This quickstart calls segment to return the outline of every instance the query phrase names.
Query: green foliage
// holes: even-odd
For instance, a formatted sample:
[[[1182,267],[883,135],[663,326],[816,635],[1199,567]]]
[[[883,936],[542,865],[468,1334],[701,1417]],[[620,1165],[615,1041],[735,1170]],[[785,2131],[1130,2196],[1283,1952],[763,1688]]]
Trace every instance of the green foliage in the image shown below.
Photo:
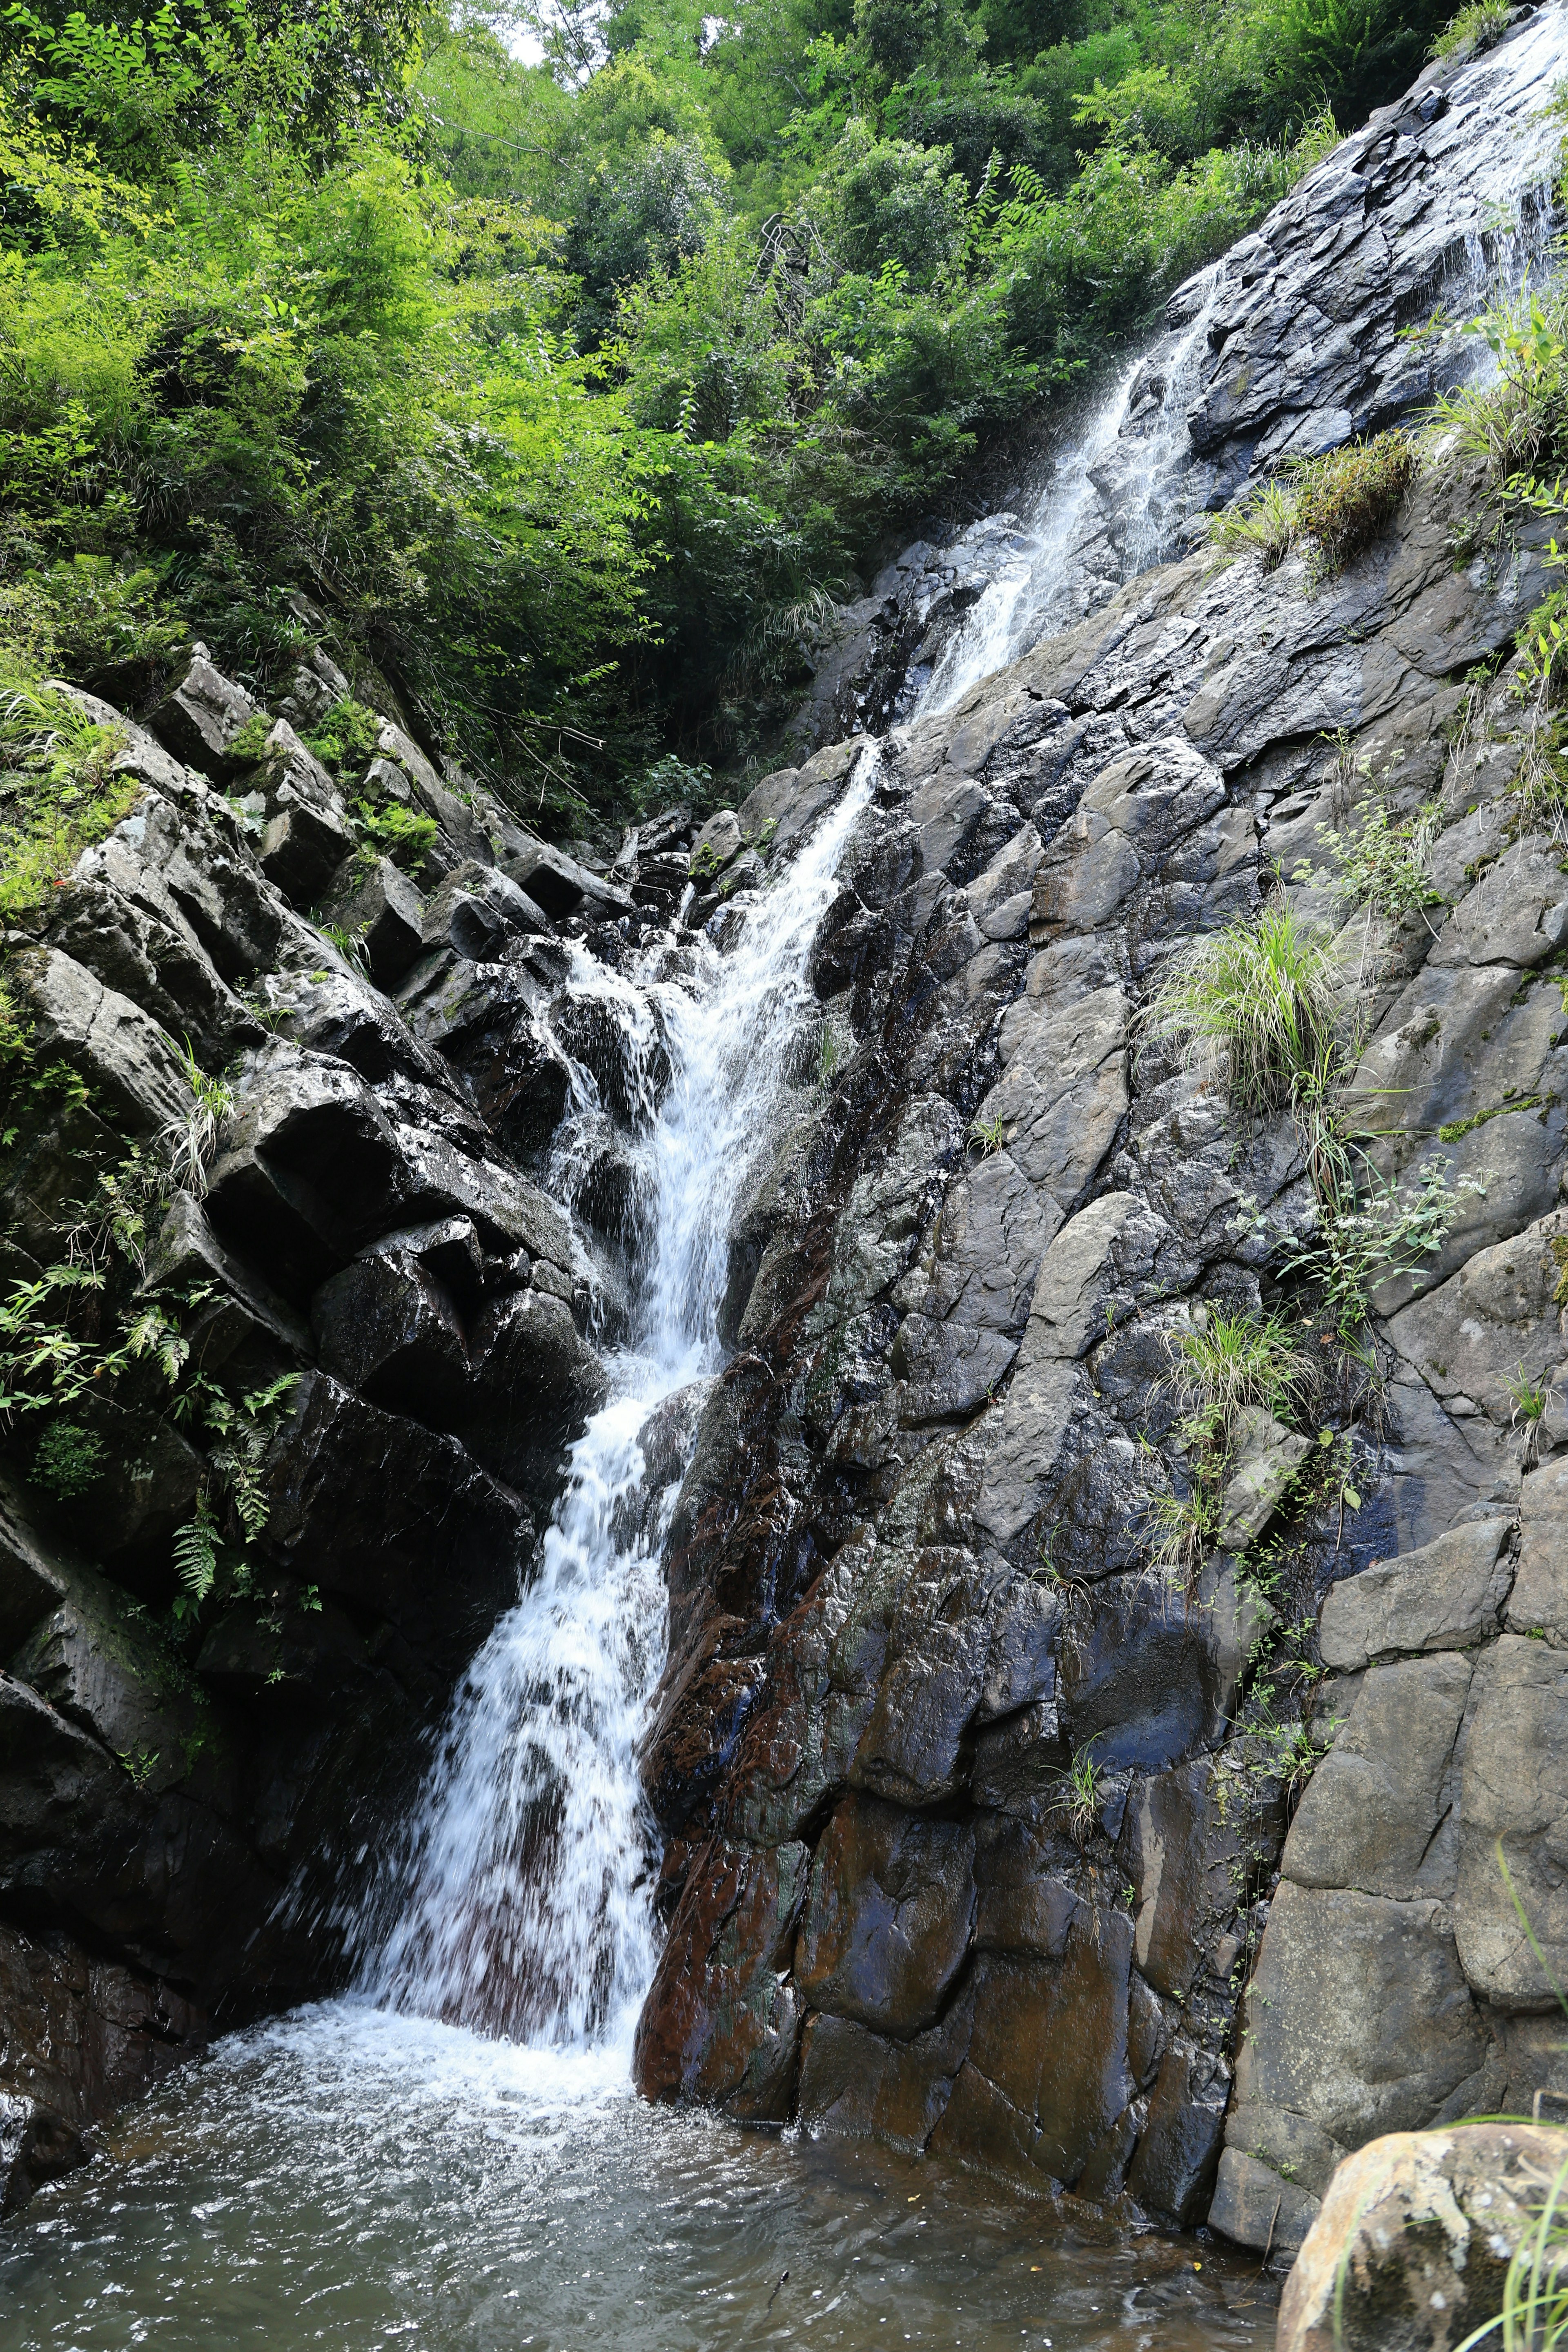
[[[216,1150],[221,1126],[234,1108],[233,1092],[225,1082],[204,1074],[187,1037],[183,1044],[182,1066],[191,1100],[184,1114],[164,1123],[159,1140],[173,1185],[199,1198],[205,1190],[205,1170]]]
[[[1500,298],[1466,329],[1486,341],[1497,365],[1492,381],[1437,398],[1431,412],[1434,427],[1451,438],[1459,456],[1480,464],[1495,490],[1512,487],[1533,468],[1568,453],[1568,360],[1565,356],[1564,329],[1568,321],[1568,293],[1557,284],[1541,292],[1527,285],[1517,296]]]
[[[1103,1797],[1104,1769],[1092,1756],[1093,1738],[1077,1748],[1066,1770],[1060,1775],[1061,1804],[1068,1833],[1080,1849],[1086,1847],[1096,1826]]]
[[[646,810],[663,755],[698,776],[761,748],[828,624],[897,529],[944,497],[985,436],[1112,355],[1179,278],[1246,229],[1323,152],[1333,105],[1348,119],[1399,87],[1435,26],[1422,0],[1163,0],[1107,11],[1080,0],[766,0],[722,22],[673,0],[539,14],[545,64],[521,66],[483,20],[378,0],[167,0],[141,16],[18,3],[0,25],[0,629],[31,680],[57,673],[136,700],[197,637],[262,700],[290,677],[303,635],[288,593],[303,588],[328,610],[342,659],[533,823],[577,826],[585,808]],[[72,805],[17,884],[36,900],[75,841],[113,816]],[[347,702],[312,740],[346,782],[374,749]]]
[[[1245,494],[1237,503],[1212,517],[1208,528],[1209,541],[1232,554],[1253,548],[1258,551],[1264,572],[1275,571],[1294,544],[1298,523],[1298,502],[1287,482],[1274,476]]]
[[[1310,1382],[1310,1370],[1280,1316],[1208,1308],[1200,1327],[1171,1333],[1168,1347],[1173,1367],[1167,1382],[1187,1412],[1184,1436],[1223,1447],[1238,1414],[1245,1408],[1258,1406],[1278,1420],[1290,1416]]]
[[[1174,1040],[1191,1060],[1211,1052],[1219,1055],[1233,1100],[1241,1108],[1261,1113],[1298,1100],[1332,1040],[1341,1013],[1342,978],[1331,940],[1281,899],[1270,901],[1256,918],[1196,939],[1170,960],[1143,1020],[1144,1034],[1150,1041]]]
[[[1416,469],[1415,450],[1407,435],[1390,431],[1364,444],[1352,444],[1300,466],[1294,477],[1298,527],[1316,541],[1320,576],[1334,573],[1383,532],[1400,505]]]
[[[1331,825],[1319,824],[1316,835],[1336,870],[1332,880],[1342,900],[1354,907],[1365,907],[1394,922],[1444,901],[1429,882],[1428,870],[1431,846],[1441,816],[1437,803],[1430,803],[1402,823],[1394,824],[1384,803],[1376,799],[1363,810],[1357,833],[1350,835]],[[1311,883],[1321,879],[1307,863],[1296,870],[1295,881]]]
[[[1544,1377],[1537,1380],[1527,1374],[1521,1360],[1512,1374],[1503,1376],[1503,1386],[1510,1403],[1510,1426],[1521,1435],[1521,1466],[1527,1473],[1535,1467],[1539,1457],[1543,1421],[1547,1412],[1560,1399],[1556,1386]]]
[[[113,763],[126,739],[120,728],[92,722],[72,701],[34,681],[0,689],[0,917],[15,922],[34,914],[64,879],[82,850],[105,837],[133,806],[142,789],[136,777],[115,772]]]
[[[1310,1287],[1321,1300],[1323,1312],[1343,1343],[1356,1342],[1370,1315],[1373,1295],[1384,1282],[1414,1270],[1442,1247],[1464,1194],[1485,1191],[1478,1181],[1466,1178],[1450,1186],[1448,1163],[1436,1158],[1427,1162],[1414,1184],[1402,1185],[1370,1170],[1360,1186],[1345,1180],[1321,1202],[1317,1227],[1306,1235],[1282,1235],[1279,1244],[1279,1266]]]
[[[1336,572],[1386,529],[1415,474],[1415,449],[1406,435],[1390,433],[1291,466],[1283,476],[1269,478],[1210,520],[1209,540],[1230,553],[1256,547],[1266,572],[1275,569],[1300,537],[1314,541],[1313,576],[1321,580]]]
[[[439,832],[436,818],[391,799],[378,808],[363,799],[355,803],[355,815],[362,840],[362,855],[368,865],[384,856],[412,876],[420,872]]]
[[[46,1426],[34,1455],[33,1483],[61,1499],[72,1499],[86,1491],[99,1477],[105,1448],[100,1435],[78,1423],[58,1418]]]
[[[1435,57],[1447,57],[1464,48],[1479,53],[1493,46],[1506,29],[1512,13],[1511,0],[1468,0],[1468,4],[1458,10],[1431,45],[1430,54]]]
[[[349,697],[337,701],[324,715],[317,729],[304,738],[307,747],[339,778],[354,770],[361,770],[376,755],[381,722],[374,710]]]

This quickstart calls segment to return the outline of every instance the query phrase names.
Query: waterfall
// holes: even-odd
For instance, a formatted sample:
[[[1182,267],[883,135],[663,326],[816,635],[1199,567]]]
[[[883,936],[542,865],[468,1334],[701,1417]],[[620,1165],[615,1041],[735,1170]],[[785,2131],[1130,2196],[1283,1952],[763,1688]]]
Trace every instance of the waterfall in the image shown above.
[[[358,1990],[376,2003],[544,2048],[628,2043],[655,1957],[649,1881],[654,1843],[638,1781],[637,1740],[664,1661],[666,1607],[658,1549],[691,1441],[679,1447],[673,1479],[648,1496],[642,1437],[653,1414],[721,1366],[718,1323],[733,1212],[778,1121],[788,1045],[809,1002],[805,964],[847,838],[872,790],[878,754],[863,753],[849,788],[774,883],[735,907],[741,933],[726,954],[700,939],[694,973],[668,976],[666,942],[636,986],[578,952],[571,992],[593,999],[622,1034],[628,1092],[642,1110],[643,1248],[630,1339],[607,1360],[612,1393],[572,1449],[566,1484],[529,1586],[474,1658],[452,1707],[405,1842],[367,1910]],[[570,1199],[599,1094],[580,1064],[551,1180]],[[669,1066],[661,1100],[653,1074],[661,1055]]]
[[[1053,457],[1025,512],[1018,545],[946,642],[910,714],[920,719],[947,712],[981,681],[1108,600],[1119,586],[1183,551],[1189,519],[1245,491],[1258,476],[1215,483],[1211,470],[1194,463],[1185,423],[1205,373],[1220,363],[1209,341],[1216,313],[1238,300],[1229,255],[1202,270],[1170,298],[1167,325],[1139,351]],[[1484,342],[1458,332],[1465,320],[1496,293],[1515,293],[1548,251],[1555,226],[1549,190],[1562,131],[1552,102],[1563,49],[1563,11],[1547,6],[1499,49],[1474,59],[1449,84],[1447,94],[1453,144],[1465,150],[1459,184],[1485,199],[1463,231],[1438,305],[1451,323],[1440,345],[1447,383],[1475,377],[1491,365]],[[1301,199],[1299,193],[1259,225],[1260,238]]]

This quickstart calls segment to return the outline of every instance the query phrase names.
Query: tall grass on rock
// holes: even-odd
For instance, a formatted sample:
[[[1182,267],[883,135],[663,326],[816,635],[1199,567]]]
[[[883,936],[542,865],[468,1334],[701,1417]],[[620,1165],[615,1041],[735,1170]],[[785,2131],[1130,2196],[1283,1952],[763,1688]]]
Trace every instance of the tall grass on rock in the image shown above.
[[[1274,899],[1251,919],[1192,940],[1172,958],[1142,1019],[1145,1040],[1175,1044],[1188,1066],[1212,1055],[1219,1061],[1233,1104],[1241,1110],[1260,1114],[1297,1104],[1332,1049],[1342,1004],[1342,971],[1331,939],[1281,899]]]

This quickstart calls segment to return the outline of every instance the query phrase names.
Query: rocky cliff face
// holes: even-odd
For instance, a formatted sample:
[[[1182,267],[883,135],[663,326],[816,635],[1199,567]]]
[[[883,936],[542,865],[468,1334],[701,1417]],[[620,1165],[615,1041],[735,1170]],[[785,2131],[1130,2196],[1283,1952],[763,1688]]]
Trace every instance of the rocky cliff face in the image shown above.
[[[1279,2250],[1298,2243],[1336,2158],[1377,2134],[1521,2102],[1561,2077],[1552,1996],[1496,1864],[1500,1837],[1551,1969],[1563,1973],[1555,1754],[1568,1687],[1559,1598],[1563,1423],[1548,1412],[1527,1472],[1507,1381],[1551,1384],[1563,1360],[1568,888],[1561,849],[1512,790],[1522,746],[1506,656],[1545,575],[1531,540],[1465,560],[1481,488],[1439,449],[1382,541],[1336,580],[1205,551],[1145,578],[934,719],[894,730],[815,955],[826,1075],[736,1244],[735,1358],[707,1408],[670,1541],[671,1651],[646,1765],[663,1831],[668,1937],[638,2039],[645,2090],[935,2149]],[[1319,1377],[1296,1433],[1258,1411],[1239,1426],[1217,1526],[1183,1585],[1151,1572],[1151,1499],[1183,1479],[1169,1344],[1213,1317],[1273,1307],[1288,1244],[1317,1225],[1297,1122],[1238,1117],[1215,1075],[1138,1035],[1141,1012],[1173,944],[1249,914],[1372,795],[1397,816],[1436,803],[1427,907],[1394,924],[1354,914],[1342,943],[1363,973],[1365,1045],[1350,1098],[1368,1106],[1368,1150],[1392,1176],[1444,1167],[1447,1237],[1377,1290],[1373,1360]],[[837,790],[852,745],[766,781],[741,815],[797,829]],[[1334,903],[1314,882],[1291,895],[1321,918]]]
[[[625,887],[537,843],[459,777],[443,778],[397,723],[376,721],[374,797],[424,822],[419,877],[353,850],[352,797],[284,718],[268,727],[202,656],[143,728],[79,695],[132,810],[5,943],[9,1091],[0,1210],[10,1286],[11,1390],[36,1391],[50,1354],[79,1347],[88,1376],[56,1411],[11,1412],[0,1479],[0,2190],[10,2202],[81,2155],[85,2127],[231,2016],[324,1988],[338,1967],[332,1879],[407,1803],[428,1732],[465,1662],[515,1591],[558,1490],[565,1444],[603,1392],[595,1338],[615,1328],[623,1289],[620,1207],[612,1183],[574,1225],[533,1181],[572,1078],[556,1025],[580,1066],[605,1071],[601,1159],[612,1171],[633,1108],[617,1101],[606,1041],[574,1033],[565,984],[574,939],[615,955],[683,890],[692,824],[677,810],[627,861]],[[289,704],[302,729],[341,706],[348,683],[320,650],[303,662]],[[202,1606],[175,1570],[175,1538],[206,1517],[220,1546]],[[43,1441],[63,1420],[82,1470],[51,1476]],[[201,1150],[202,1087],[223,1073],[215,1149]],[[127,1353],[127,1334],[153,1315],[155,1345]]]

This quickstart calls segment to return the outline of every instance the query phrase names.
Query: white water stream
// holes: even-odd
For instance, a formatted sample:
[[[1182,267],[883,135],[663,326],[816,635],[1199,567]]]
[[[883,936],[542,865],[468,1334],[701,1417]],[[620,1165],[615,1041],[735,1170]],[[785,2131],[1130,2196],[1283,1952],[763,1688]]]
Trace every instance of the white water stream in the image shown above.
[[[643,1118],[647,1245],[630,1343],[609,1357],[611,1394],[572,1450],[568,1479],[531,1584],[474,1658],[447,1725],[403,1854],[373,1902],[373,1917],[393,1925],[362,1963],[358,1989],[376,2005],[443,2020],[543,2049],[626,2052],[656,1958],[650,1906],[652,1840],[640,1793],[636,1746],[664,1659],[665,1595],[658,1555],[676,1486],[646,1497],[640,1431],[661,1404],[721,1367],[719,1319],[735,1205],[775,1134],[786,1051],[809,1001],[805,964],[847,837],[872,789],[877,754],[866,753],[847,792],[779,878],[738,913],[741,935],[725,955],[700,939],[696,972],[634,987],[579,950],[571,986],[616,1027]],[[570,1198],[578,1135],[592,1132],[598,1088],[580,1064],[552,1177]],[[671,1073],[661,1101],[653,1077],[667,1050]]]

